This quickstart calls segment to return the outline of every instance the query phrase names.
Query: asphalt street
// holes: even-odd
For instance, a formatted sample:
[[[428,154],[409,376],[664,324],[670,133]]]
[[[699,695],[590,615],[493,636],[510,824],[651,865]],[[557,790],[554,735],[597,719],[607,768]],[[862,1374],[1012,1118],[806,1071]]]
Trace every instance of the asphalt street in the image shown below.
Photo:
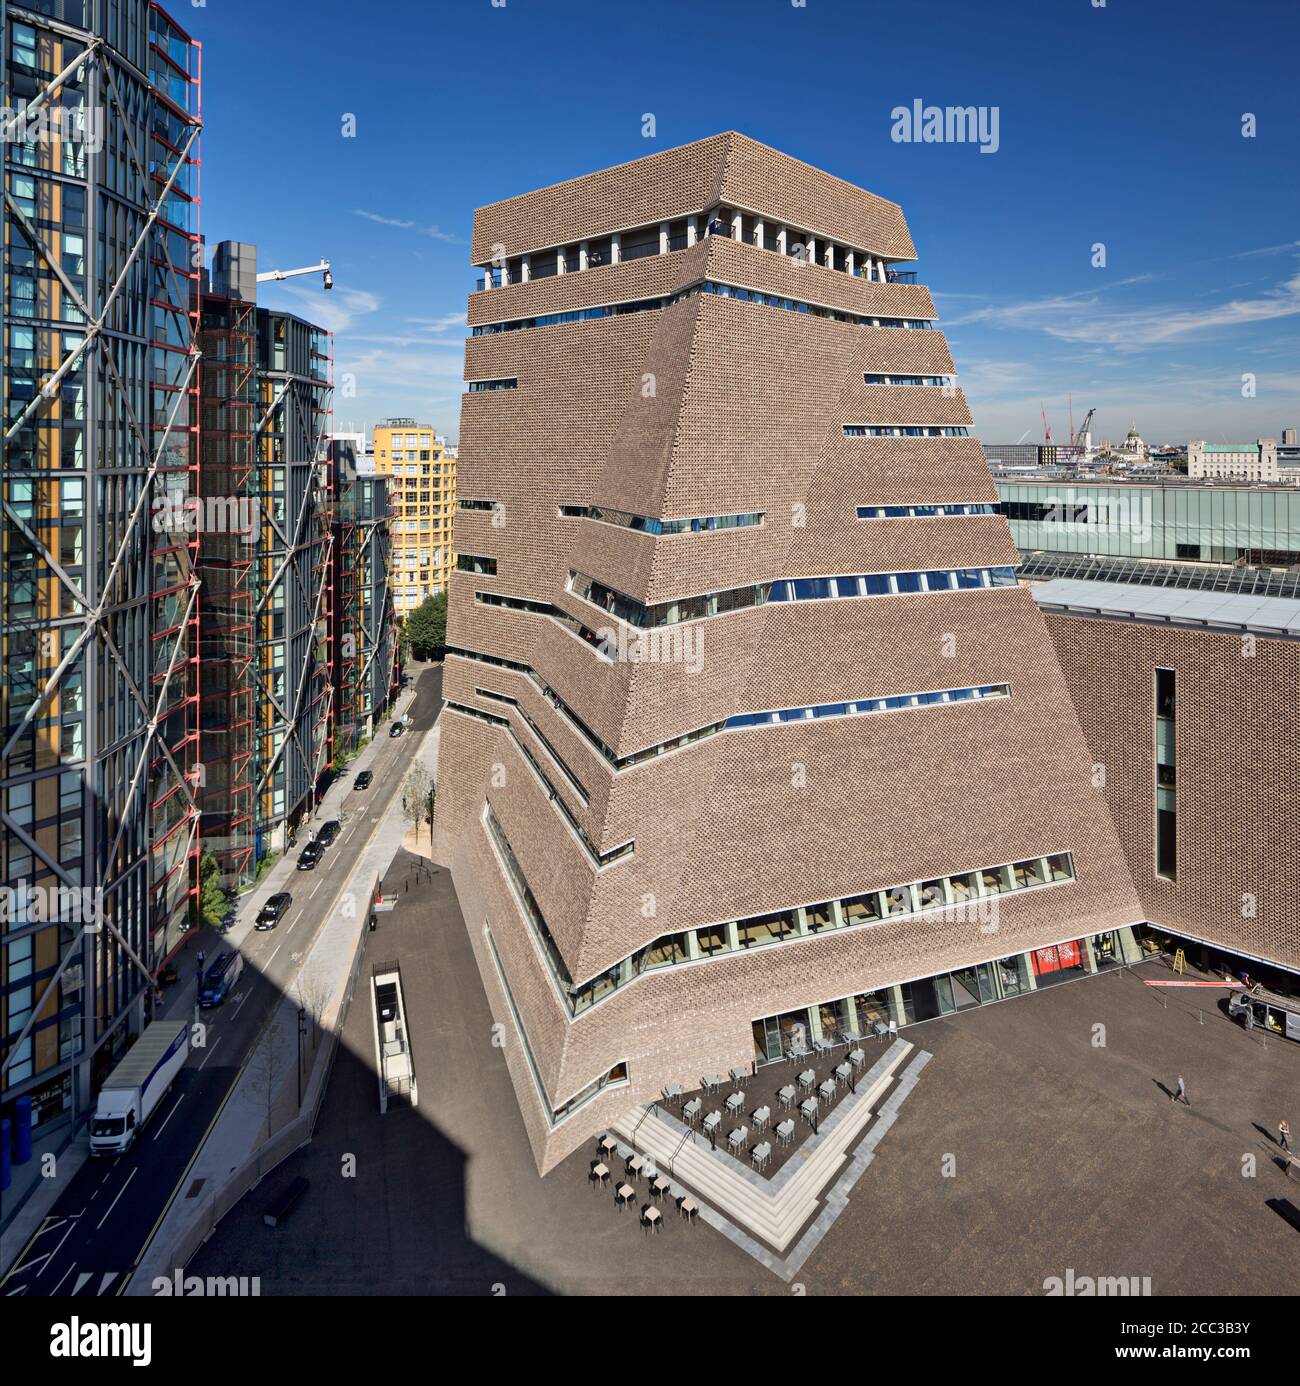
[[[144,1253],[165,1212],[178,1193],[212,1123],[220,1111],[277,999],[287,991],[336,894],[346,885],[383,813],[400,788],[416,734],[431,727],[441,708],[442,667],[438,666],[417,675],[415,698],[405,718],[412,730],[398,738],[390,738],[387,723],[380,727],[371,754],[342,773],[349,785],[358,767],[372,768],[375,777],[367,790],[346,792],[347,821],[317,867],[309,872],[294,872],[286,885],[294,902],[274,931],[247,932],[240,946],[245,958],[244,971],[223,1006],[202,1012],[207,1027],[206,1046],[195,1051],[129,1151],[113,1159],[86,1159],[75,1172],[0,1284],[0,1295],[87,1296],[119,1294]],[[191,939],[175,960],[183,981],[193,982],[200,947],[209,964],[226,945],[219,931],[206,929]],[[192,989],[175,987],[159,1014],[185,1015]],[[232,929],[241,933],[265,891],[244,897]],[[309,825],[312,832],[336,810],[318,812]],[[297,844],[306,845],[307,831],[300,826]]]

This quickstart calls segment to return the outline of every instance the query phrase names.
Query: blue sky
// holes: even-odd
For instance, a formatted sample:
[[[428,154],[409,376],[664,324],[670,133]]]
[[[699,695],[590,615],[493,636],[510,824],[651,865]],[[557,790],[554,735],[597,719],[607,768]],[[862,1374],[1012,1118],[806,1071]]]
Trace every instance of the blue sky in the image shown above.
[[[992,442],[1041,437],[1040,399],[1058,440],[1068,433],[1067,395],[1073,393],[1075,422],[1096,405],[1095,435],[1122,438],[1134,416],[1147,440],[1250,439],[1300,425],[1300,114],[1294,67],[1300,47],[1300,3],[1278,0],[938,0],[902,6],[855,0],[650,0],[597,4],[555,0],[397,0],[365,6],[349,0],[216,0],[187,7],[173,0],[174,14],[204,45],[203,230],[210,243],[227,238],[257,242],[261,269],[333,260],[337,288],[326,296],[314,279],[268,288],[262,301],[290,308],[336,331],[336,372],[356,376],[356,398],[335,398],[335,428],[358,427],[390,414],[417,415],[456,439],[473,207],[733,127],[902,204],[981,436]],[[1000,147],[892,141],[891,111],[919,99],[927,105],[996,107]],[[643,114],[655,114],[656,139],[642,137]],[[345,113],[356,115],[356,138],[342,137]],[[1105,244],[1105,268],[1091,266],[1096,242]],[[1256,136],[1243,138],[1243,114],[1255,116]],[[1255,377],[1255,398],[1242,398],[1245,374]]]

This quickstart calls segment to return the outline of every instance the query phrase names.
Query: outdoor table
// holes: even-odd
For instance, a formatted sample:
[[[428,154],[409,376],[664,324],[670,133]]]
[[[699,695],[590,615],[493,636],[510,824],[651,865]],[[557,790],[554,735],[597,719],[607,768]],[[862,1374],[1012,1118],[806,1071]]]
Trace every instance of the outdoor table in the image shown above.
[[[882,1021],[875,1021],[872,1027],[873,1034],[878,1038],[882,1038],[889,1033],[889,1026]]]
[[[689,1197],[682,1199],[678,1205],[681,1216],[690,1222],[694,1219],[698,1211],[697,1206]]]
[[[783,1144],[788,1144],[792,1140],[795,1128],[793,1120],[785,1119],[776,1126],[776,1134]]]
[[[788,1053],[787,1057],[793,1060],[807,1058],[810,1052],[805,1046],[800,1045],[791,1048]]]
[[[733,1150],[738,1150],[744,1147],[748,1137],[748,1128],[743,1125],[734,1129],[730,1134],[728,1138],[728,1145]]]
[[[863,1038],[862,1033],[854,1029],[849,1029],[841,1032],[841,1038],[844,1043],[855,1044]]]
[[[781,1088],[778,1094],[779,1101],[787,1108],[791,1107],[796,1094],[796,1090],[793,1085],[788,1085]]]
[[[716,1092],[720,1088],[722,1080],[720,1076],[716,1075],[702,1077],[702,1086],[706,1092]]]
[[[821,1083],[818,1090],[822,1098],[829,1103],[833,1100],[836,1090],[836,1086],[833,1079],[829,1078]]]
[[[606,1136],[600,1143],[600,1148],[603,1153],[607,1155],[611,1155],[616,1151],[618,1142],[613,1136]]]
[[[805,1089],[810,1089],[815,1085],[816,1077],[814,1070],[808,1069],[801,1073],[798,1080],[801,1087]]]
[[[860,1068],[865,1062],[865,1055],[861,1048],[856,1048],[849,1053],[849,1059],[855,1067]]]
[[[756,1130],[761,1130],[765,1129],[770,1119],[770,1108],[765,1105],[755,1110],[752,1116],[753,1124]]]
[[[594,1180],[602,1184],[609,1179],[610,1172],[607,1166],[601,1162],[592,1165],[591,1174]]]
[[[742,1109],[744,1105],[744,1097],[742,1093],[736,1092],[729,1096],[725,1104],[728,1114],[733,1116],[739,1113]]]
[[[641,1222],[648,1228],[658,1232],[660,1228],[661,1215],[658,1208],[648,1204],[641,1212]]]
[[[754,1147],[751,1153],[752,1162],[756,1168],[761,1169],[767,1164],[771,1156],[771,1145],[766,1141]]]
[[[750,1075],[747,1069],[739,1067],[735,1067],[730,1070],[730,1076],[733,1082],[738,1085],[743,1085]]]
[[[835,1068],[835,1077],[847,1085],[850,1079],[852,1071],[851,1065],[846,1061]]]
[[[833,1047],[832,1044],[824,1039],[816,1039],[813,1043],[814,1050],[819,1054],[824,1054],[830,1052]]]
[[[670,1103],[680,1100],[683,1095],[683,1088],[678,1084],[670,1084],[663,1090],[663,1095],[666,1101]]]
[[[620,1185],[616,1192],[616,1196],[620,1209],[626,1208],[635,1198],[635,1190],[629,1185],[625,1183]]]
[[[683,1114],[686,1118],[689,1124],[693,1125],[695,1120],[702,1109],[702,1103],[701,1099],[697,1097],[687,1102],[683,1109]]]
[[[814,1120],[817,1112],[818,1104],[816,1098],[809,1098],[801,1103],[800,1108],[801,1112],[810,1122]]]
[[[722,1119],[722,1115],[721,1111],[716,1110],[705,1117],[703,1123],[703,1128],[706,1133],[710,1133],[716,1130],[720,1125]]]
[[[635,1177],[639,1175],[643,1166],[643,1158],[639,1155],[633,1155],[627,1160],[625,1170],[628,1175]]]
[[[668,1193],[671,1187],[670,1181],[666,1177],[660,1176],[653,1181],[651,1188],[652,1194],[657,1197],[661,1197]]]

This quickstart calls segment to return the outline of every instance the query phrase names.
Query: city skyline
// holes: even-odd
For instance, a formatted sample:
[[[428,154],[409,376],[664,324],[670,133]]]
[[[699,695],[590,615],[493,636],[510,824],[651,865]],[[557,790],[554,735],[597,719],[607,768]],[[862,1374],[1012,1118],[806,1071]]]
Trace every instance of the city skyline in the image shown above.
[[[357,27],[349,9],[331,0],[309,34],[289,11],[268,13],[261,42],[244,51],[239,16],[203,6],[188,15],[205,47],[205,225],[212,240],[238,230],[261,244],[266,267],[332,258],[338,287],[327,296],[313,283],[271,286],[266,303],[310,316],[338,334],[340,373],[355,376],[356,396],[335,399],[340,427],[415,413],[456,442],[473,207],[734,128],[916,211],[920,279],[942,286],[934,299],[959,361],[978,436],[987,441],[1042,440],[1041,400],[1057,442],[1067,438],[1071,393],[1076,421],[1095,406],[1094,437],[1123,438],[1132,418],[1149,441],[1249,441],[1300,423],[1300,384],[1289,364],[1300,354],[1300,195],[1290,174],[1286,82],[1269,78],[1271,58],[1297,36],[1297,15],[1281,2],[1262,6],[1270,21],[1224,26],[1221,9],[1203,2],[1181,7],[1176,35],[1159,14],[1120,7],[1006,5],[996,26],[978,11],[945,2],[931,10],[946,38],[939,48],[897,40],[871,11],[818,4],[714,7],[729,16],[725,46],[684,46],[669,70],[638,37],[638,18],[613,12],[571,34],[572,84],[533,60],[551,29],[546,12],[517,0],[427,11],[403,2],[392,7],[392,26],[421,19],[436,77],[431,83],[398,80],[386,49],[389,30]],[[225,153],[254,137],[259,115],[244,93],[288,42],[317,79],[304,85],[294,122],[302,163],[253,165]],[[897,142],[895,110],[919,103],[997,109],[997,152],[969,143]],[[447,60],[451,53],[491,54],[494,86],[484,101],[473,68]],[[299,197],[311,166],[330,168],[324,193]],[[691,18],[691,5],[659,6],[665,26]],[[1095,243],[1106,245],[1106,268],[1092,268]],[[878,72],[870,59],[887,44],[890,63]],[[779,71],[784,93],[774,104],[768,82]],[[1257,118],[1253,138],[1242,136],[1245,112]],[[1254,398],[1241,397],[1246,374],[1254,375]],[[1209,84],[1178,74],[1210,69]],[[654,138],[642,136],[644,116],[654,116]]]

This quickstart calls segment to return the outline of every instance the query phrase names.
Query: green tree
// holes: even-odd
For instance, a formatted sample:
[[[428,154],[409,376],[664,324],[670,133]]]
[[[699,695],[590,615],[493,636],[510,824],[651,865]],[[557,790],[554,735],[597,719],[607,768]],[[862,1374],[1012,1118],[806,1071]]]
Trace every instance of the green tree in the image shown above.
[[[447,599],[445,591],[428,597],[405,618],[402,628],[402,639],[415,659],[424,660],[441,657],[446,643]]]
[[[226,899],[222,887],[221,869],[215,857],[211,854],[206,852],[201,855],[199,872],[200,886],[200,917],[204,925],[215,927],[220,925],[226,910]]]

